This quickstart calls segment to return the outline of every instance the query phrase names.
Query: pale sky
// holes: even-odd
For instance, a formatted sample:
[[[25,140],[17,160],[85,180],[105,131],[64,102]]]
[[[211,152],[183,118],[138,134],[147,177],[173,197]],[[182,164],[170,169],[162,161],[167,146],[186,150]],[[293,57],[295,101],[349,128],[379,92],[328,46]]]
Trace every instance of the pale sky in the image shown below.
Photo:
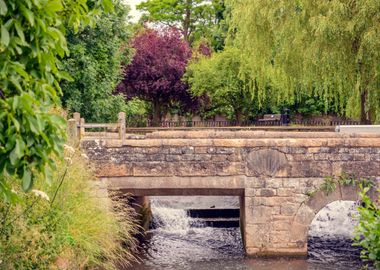
[[[132,20],[133,22],[137,22],[139,19],[141,15],[139,11],[136,10],[136,5],[144,1],[142,0],[125,0],[123,1],[131,7],[131,10],[130,15],[132,16]]]

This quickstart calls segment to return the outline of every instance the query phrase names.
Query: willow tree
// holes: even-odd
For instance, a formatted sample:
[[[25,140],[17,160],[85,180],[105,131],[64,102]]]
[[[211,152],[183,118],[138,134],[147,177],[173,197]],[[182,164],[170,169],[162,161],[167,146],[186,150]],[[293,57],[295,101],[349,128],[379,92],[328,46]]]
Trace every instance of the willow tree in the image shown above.
[[[259,91],[264,91],[268,84],[277,89],[276,94],[278,100],[293,100],[301,93],[314,93],[324,100],[327,104],[333,102],[341,114],[353,117],[360,117],[362,123],[373,122],[380,119],[380,90],[380,0],[342,0],[320,1],[301,0],[293,1],[229,0],[228,2],[232,7],[232,21],[231,27],[234,31],[234,44],[249,55],[249,67],[251,71],[251,76],[256,80]]]

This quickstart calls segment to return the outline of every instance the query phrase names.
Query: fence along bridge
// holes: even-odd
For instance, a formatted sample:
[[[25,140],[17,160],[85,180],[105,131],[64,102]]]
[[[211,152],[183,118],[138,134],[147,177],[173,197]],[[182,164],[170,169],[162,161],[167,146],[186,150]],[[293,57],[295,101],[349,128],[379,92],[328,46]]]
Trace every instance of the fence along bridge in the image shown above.
[[[328,193],[322,188],[326,177],[346,174],[371,179],[379,187],[380,177],[380,134],[343,134],[331,132],[299,132],[233,131],[200,130],[194,131],[158,131],[142,136],[127,136],[123,124],[123,115],[120,114],[119,135],[99,138],[94,134],[86,135],[83,129],[101,126],[81,124],[79,118],[69,120],[69,135],[75,137],[81,134],[81,147],[96,166],[98,175],[107,185],[109,189],[132,193],[138,196],[161,195],[232,195],[240,197],[240,223],[245,250],[248,255],[266,256],[275,255],[305,256],[307,252],[307,239],[309,226],[317,212],[329,203],[338,200],[358,200],[358,187],[337,182],[335,188]]]

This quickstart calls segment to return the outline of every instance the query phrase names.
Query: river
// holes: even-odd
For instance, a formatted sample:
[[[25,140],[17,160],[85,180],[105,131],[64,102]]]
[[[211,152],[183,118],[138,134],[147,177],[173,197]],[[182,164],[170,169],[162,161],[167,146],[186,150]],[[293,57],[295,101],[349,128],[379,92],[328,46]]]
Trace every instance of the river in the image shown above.
[[[154,221],[154,228],[149,233],[140,255],[140,263],[134,265],[129,269],[140,270],[216,270],[239,269],[266,270],[347,270],[360,269],[359,248],[351,246],[350,238],[355,224],[353,217],[356,213],[354,202],[335,202],[321,210],[312,223],[309,233],[309,255],[307,259],[257,259],[247,258],[244,254],[240,232],[240,228],[223,228],[207,227],[202,221],[189,217],[184,209],[195,208],[235,208],[239,205],[237,197],[225,197],[221,198],[209,197],[152,197],[152,210]]]

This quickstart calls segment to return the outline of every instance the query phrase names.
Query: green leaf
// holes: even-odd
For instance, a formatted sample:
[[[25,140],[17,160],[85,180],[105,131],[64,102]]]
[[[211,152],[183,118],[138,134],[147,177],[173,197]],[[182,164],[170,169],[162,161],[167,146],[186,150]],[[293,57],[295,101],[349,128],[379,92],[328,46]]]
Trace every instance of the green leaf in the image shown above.
[[[23,157],[25,148],[25,144],[21,139],[17,138],[16,140],[16,144],[10,155],[10,160],[12,165],[16,165],[21,158]]]
[[[8,10],[6,4],[3,0],[0,0],[0,15],[6,15],[6,14]]]
[[[24,5],[21,5],[20,9],[22,14],[23,14],[23,15],[29,22],[31,26],[34,26],[34,16],[31,10],[27,9]]]
[[[40,121],[38,121],[35,117],[31,116],[27,116],[28,122],[29,122],[29,126],[32,132],[36,134],[40,134],[42,130],[41,126],[40,125]]]
[[[33,184],[32,176],[30,170],[28,169],[24,169],[24,171],[22,179],[22,187],[24,191],[29,191],[31,188]]]
[[[53,12],[57,12],[62,10],[63,8],[62,2],[59,0],[50,0],[50,2],[49,0],[45,6],[45,9],[48,11]]]
[[[12,68],[20,75],[24,78],[27,79],[29,76],[27,72],[25,72],[24,67],[25,69],[24,65],[21,64],[17,62],[13,62]]]
[[[1,25],[1,43],[5,45],[6,46],[10,45],[9,44],[10,39],[8,30],[6,28],[4,25]]]
[[[15,24],[16,31],[19,37],[21,38],[22,42],[25,42],[25,38],[22,26],[21,26],[19,21],[16,21]]]

